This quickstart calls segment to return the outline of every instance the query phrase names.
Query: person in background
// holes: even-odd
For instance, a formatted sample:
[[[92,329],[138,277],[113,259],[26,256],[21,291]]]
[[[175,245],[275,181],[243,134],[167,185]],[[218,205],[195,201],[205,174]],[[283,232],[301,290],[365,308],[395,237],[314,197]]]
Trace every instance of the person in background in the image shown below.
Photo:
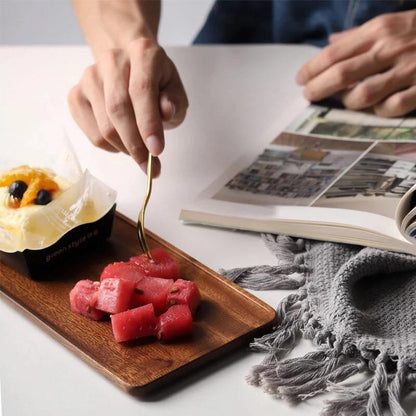
[[[378,116],[397,117],[416,109],[416,0],[223,0],[216,1],[205,23],[196,38],[194,43],[308,43],[324,47],[300,69],[296,76],[296,82],[304,87],[304,96],[311,101],[317,101],[341,92],[343,105],[350,110],[373,109]],[[96,63],[86,68],[79,82],[70,92],[68,98],[69,106],[74,119],[93,144],[105,150],[130,154],[142,169],[146,172],[148,151],[155,156],[155,177],[161,171],[158,157],[164,149],[164,129],[174,128],[184,120],[188,106],[187,96],[175,65],[157,41],[161,5],[159,0],[72,0],[75,11]]]

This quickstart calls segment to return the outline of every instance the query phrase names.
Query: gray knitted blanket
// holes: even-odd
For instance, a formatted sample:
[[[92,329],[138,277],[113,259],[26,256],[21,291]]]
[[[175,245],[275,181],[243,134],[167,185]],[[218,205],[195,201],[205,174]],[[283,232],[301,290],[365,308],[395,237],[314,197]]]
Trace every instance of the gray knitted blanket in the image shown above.
[[[263,388],[266,392],[291,402],[296,402],[327,391],[338,392],[336,399],[326,402],[322,415],[381,416],[386,408],[395,416],[406,416],[401,400],[416,389],[416,257],[377,249],[315,241],[305,241],[284,236],[262,235],[263,239],[279,261],[277,266],[259,266],[241,269],[221,270],[222,274],[243,287],[256,290],[277,289],[298,289],[280,303],[277,309],[277,322],[272,332],[254,340],[250,347],[257,351],[266,352],[266,356],[260,365],[254,367],[248,377],[250,383]],[[284,358],[295,346],[300,337],[313,340],[317,347],[315,351],[298,358]],[[360,385],[338,384],[361,371],[371,375]]]

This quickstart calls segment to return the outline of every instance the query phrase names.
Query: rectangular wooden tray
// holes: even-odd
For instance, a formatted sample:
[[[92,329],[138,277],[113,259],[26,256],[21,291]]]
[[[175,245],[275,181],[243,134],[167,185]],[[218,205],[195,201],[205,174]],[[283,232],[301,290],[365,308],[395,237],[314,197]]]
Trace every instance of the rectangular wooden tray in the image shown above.
[[[40,325],[50,334],[86,362],[127,392],[138,395],[147,394],[179,377],[240,346],[245,345],[253,338],[271,326],[275,318],[275,312],[271,307],[152,233],[148,232],[149,248],[162,247],[178,262],[183,277],[196,282],[201,292],[203,300],[197,313],[192,338],[166,345],[149,339],[120,344],[114,341],[110,321],[94,322],[71,311],[69,305],[69,292],[77,280],[88,278],[98,280],[102,269],[110,262],[127,260],[132,256],[141,253],[134,223],[117,213],[115,217],[112,234],[109,240],[98,249],[85,253],[64,265],[55,280],[34,281],[0,262],[0,292],[26,313],[35,322]]]

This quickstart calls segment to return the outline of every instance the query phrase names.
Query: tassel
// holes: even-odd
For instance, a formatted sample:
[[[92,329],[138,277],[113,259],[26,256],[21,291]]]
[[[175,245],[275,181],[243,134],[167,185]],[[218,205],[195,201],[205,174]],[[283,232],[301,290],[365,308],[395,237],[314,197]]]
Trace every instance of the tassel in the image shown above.
[[[350,416],[360,415],[361,416],[367,416],[368,391],[373,383],[373,378],[367,380],[357,387],[346,387],[330,383],[327,390],[339,394],[336,399],[326,402],[321,416],[337,416],[341,415]]]
[[[304,329],[303,330],[303,338],[313,340],[315,337],[318,331],[320,331],[322,327],[318,320],[313,317],[311,313],[307,317]]]
[[[397,363],[397,368],[395,376],[391,382],[388,389],[388,398],[390,410],[393,416],[406,416],[406,413],[400,404],[400,400],[401,396],[406,380],[407,367],[403,360],[399,360]]]
[[[332,348],[326,348],[315,352],[307,354],[301,358],[296,358],[278,362],[278,358],[276,355],[271,361],[263,362],[261,366],[256,366],[252,371],[247,380],[250,384],[254,384],[262,387],[265,392],[278,396],[292,402],[303,400],[326,390],[329,383],[338,383],[362,371],[366,366],[365,360],[359,359],[352,360],[341,353],[336,353]]]
[[[273,332],[256,339],[250,344],[250,348],[254,351],[271,353],[277,359],[281,359],[294,348],[301,333],[302,323],[300,320],[301,313],[300,312],[295,316],[291,316],[292,323],[287,321],[284,328],[278,328]]]
[[[308,305],[300,303],[306,298],[306,291],[301,291],[295,294],[291,294],[280,303],[277,309],[277,322],[274,331],[254,340],[249,346],[255,351],[272,353],[275,358],[281,358],[289,352],[293,350],[304,326],[302,318]]]
[[[367,406],[367,412],[368,416],[383,416],[383,412],[382,405],[383,395],[387,393],[387,388],[388,378],[385,364],[386,358],[385,354],[380,353],[375,362],[376,366],[372,385],[369,390],[369,394]]]
[[[260,365],[253,367],[250,373],[246,378],[247,383],[258,386],[262,385],[270,394],[277,394],[277,390],[268,381],[275,371],[278,361],[293,350],[300,335],[304,324],[302,317],[308,305],[302,303],[306,296],[306,291],[302,291],[290,295],[281,302],[277,311],[278,321],[274,331],[254,340],[250,345],[251,349],[256,351],[269,353]]]
[[[312,371],[322,367],[322,363],[328,358],[328,350],[322,350],[316,352],[308,353],[301,359],[298,358],[288,359],[279,363],[278,373],[281,377],[285,378],[289,378],[297,375],[307,371]]]
[[[383,409],[389,405],[392,416],[408,416],[402,407],[400,402],[401,394],[407,394],[411,389],[409,383],[408,372],[409,370],[403,360],[398,360],[396,372],[392,374],[387,373],[386,368],[386,355],[379,356],[375,362],[369,363],[371,366],[375,365],[375,372],[374,376],[357,387],[350,387],[340,386],[330,383],[328,390],[339,395],[336,399],[326,402],[324,410],[320,416],[336,416],[340,415],[351,416],[359,415],[368,416],[383,415]]]
[[[301,302],[304,301],[307,295],[306,290],[299,290],[296,294],[291,294],[282,300],[276,309],[277,317],[277,325],[284,325],[292,321],[291,315],[296,314],[296,310],[299,312],[305,312],[308,308],[307,304],[301,305]]]
[[[262,237],[268,247],[277,257],[280,261],[279,265],[272,266],[266,265],[242,268],[236,268],[228,270],[220,269],[219,273],[234,282],[247,289],[256,290],[294,290],[304,286],[308,268],[304,263],[305,248],[303,240],[299,239],[295,240],[287,236],[275,236],[271,234],[262,234]],[[297,273],[299,276],[292,276]]]
[[[294,263],[294,259],[297,254],[303,252],[305,249],[304,240],[300,239],[294,239],[286,235],[260,234],[265,244],[268,248],[276,257],[279,261],[285,264],[289,263],[290,264]]]
[[[345,360],[340,360],[336,357],[327,361],[322,367],[321,371],[314,371],[309,373],[301,374],[294,379],[286,380],[286,384],[279,388],[278,390],[281,396],[292,402],[306,399],[327,390],[328,384],[331,383],[338,383],[362,371],[364,367],[364,365],[362,361],[340,364]]]
[[[279,329],[272,333],[264,336],[260,338],[256,339],[250,344],[250,348],[254,351],[259,352],[264,352],[271,353],[277,358],[283,358],[288,352],[292,351],[295,346],[298,339],[301,333],[301,322],[296,322],[289,327],[285,329]]]
[[[243,268],[237,268],[228,270],[220,269],[218,272],[228,279],[247,289],[256,290],[275,290],[279,289],[284,290],[294,290],[304,285],[305,281],[305,265],[285,264],[285,265],[275,266],[270,266],[266,265]],[[298,273],[298,276],[290,276],[296,273]]]
[[[261,379],[260,375],[264,372],[267,371],[268,367],[266,364],[261,364],[252,367],[251,372],[246,378],[247,383],[254,386],[258,387],[261,383]]]

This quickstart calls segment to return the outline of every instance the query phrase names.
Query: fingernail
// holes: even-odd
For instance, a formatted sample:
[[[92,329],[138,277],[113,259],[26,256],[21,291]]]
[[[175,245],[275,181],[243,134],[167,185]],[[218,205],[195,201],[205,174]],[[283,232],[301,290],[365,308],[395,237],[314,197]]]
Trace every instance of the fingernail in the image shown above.
[[[305,81],[302,73],[300,72],[298,72],[295,79],[297,84],[302,86],[303,84],[304,86]]]
[[[152,135],[148,137],[147,136],[146,143],[148,149],[152,154],[153,155],[157,155],[160,153],[161,149],[161,142],[158,136],[154,135]]]

